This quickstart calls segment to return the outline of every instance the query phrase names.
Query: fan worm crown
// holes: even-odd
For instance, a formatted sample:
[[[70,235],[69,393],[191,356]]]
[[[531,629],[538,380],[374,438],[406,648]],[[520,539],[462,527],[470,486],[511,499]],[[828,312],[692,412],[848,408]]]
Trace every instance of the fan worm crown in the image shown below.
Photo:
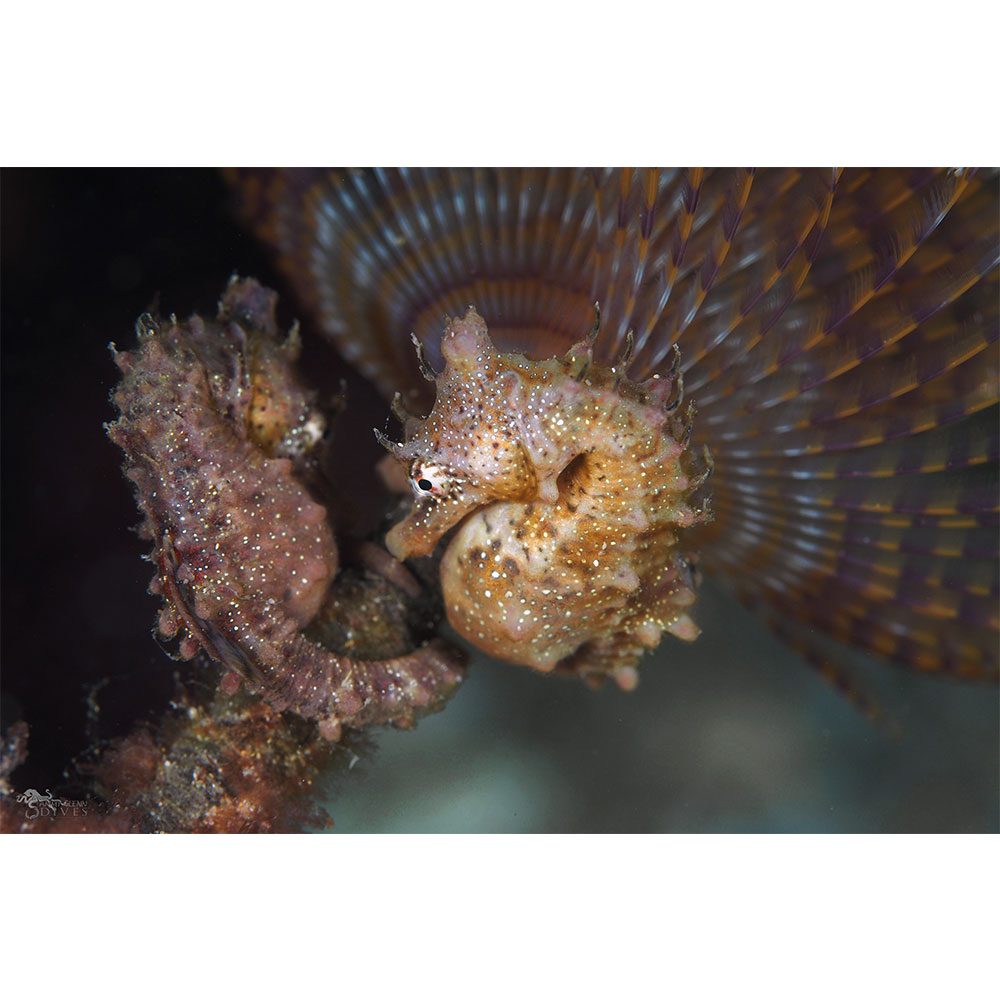
[[[601,301],[603,332],[594,357],[612,364],[634,329],[633,375],[639,380],[670,366],[674,344],[681,350],[686,387],[700,407],[693,440],[713,455],[713,523],[694,528],[685,544],[700,552],[701,565],[815,664],[845,663],[843,641],[907,667],[996,680],[1000,661],[998,526],[998,386],[1000,382],[1000,242],[997,170],[892,169],[436,169],[250,172],[234,175],[250,219],[325,332],[388,399],[396,392],[413,408],[431,405],[427,363],[442,369],[440,318],[476,303],[498,348],[540,358],[562,354],[587,326],[593,301]],[[423,366],[410,349],[411,330],[422,345]]]

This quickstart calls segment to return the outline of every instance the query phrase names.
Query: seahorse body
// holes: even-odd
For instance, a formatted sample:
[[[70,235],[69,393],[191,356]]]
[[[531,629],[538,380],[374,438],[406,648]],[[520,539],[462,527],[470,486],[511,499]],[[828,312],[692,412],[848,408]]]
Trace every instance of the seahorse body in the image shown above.
[[[139,343],[134,352],[113,352],[123,378],[111,397],[121,415],[106,431],[125,453],[125,475],[133,481],[144,520],[140,533],[155,545],[150,559],[158,568],[150,589],[164,598],[158,629],[167,638],[179,637],[181,657],[192,658],[202,649],[259,692],[273,706],[317,721],[321,734],[336,740],[344,725],[412,724],[416,714],[442,701],[461,681],[461,658],[439,641],[383,659],[357,659],[328,649],[303,631],[333,598],[330,588],[339,567],[339,551],[325,512],[306,487],[313,448],[322,436],[324,415],[296,373],[297,337],[281,338],[275,319],[276,295],[251,280],[233,278],[222,299],[217,320],[159,321],[144,316],[138,325]]]
[[[482,317],[470,306],[464,318],[448,322],[441,347],[447,366],[436,379],[436,402],[425,421],[409,420],[405,444],[386,444],[407,467],[417,502],[410,514],[390,531],[386,544],[399,559],[431,552],[445,534],[458,524],[440,565],[442,589],[450,624],[471,643],[499,658],[547,671],[560,666],[595,682],[610,673],[624,689],[636,684],[635,664],[644,651],[657,645],[664,631],[691,641],[699,631],[687,613],[695,598],[689,563],[678,549],[679,531],[708,517],[691,498],[708,470],[695,471],[685,449],[693,410],[680,418],[681,387],[676,373],[634,385],[624,374],[624,363],[611,367],[592,362],[590,339],[579,342],[562,357],[538,361],[496,351]]]

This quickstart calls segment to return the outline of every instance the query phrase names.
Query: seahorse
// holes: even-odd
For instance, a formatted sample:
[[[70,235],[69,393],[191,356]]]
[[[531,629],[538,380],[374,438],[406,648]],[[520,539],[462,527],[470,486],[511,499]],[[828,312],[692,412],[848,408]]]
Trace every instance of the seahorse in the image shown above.
[[[440,574],[445,607],[452,626],[470,642],[496,657],[547,672],[559,667],[596,684],[610,674],[624,690],[636,687],[636,662],[668,632],[689,641],[699,632],[688,611],[695,599],[690,560],[678,545],[683,530],[708,518],[707,505],[693,499],[711,469],[708,453],[697,463],[687,452],[694,409],[680,413],[683,389],[676,358],[670,373],[635,384],[626,375],[631,345],[614,366],[594,362],[593,345],[600,324],[561,357],[537,361],[495,349],[483,318],[470,305],[463,318],[448,320],[441,344],[445,370],[436,377],[423,359],[423,369],[435,382],[437,400],[425,421],[406,416],[406,442],[396,445],[376,429],[376,435],[406,468],[415,499],[413,511],[387,534],[387,546],[398,559],[427,554],[457,525],[442,558]]]
[[[317,640],[312,630],[328,605],[338,603],[335,580],[340,568],[339,550],[325,509],[306,488],[325,420],[314,391],[305,386],[294,369],[299,347],[296,332],[281,339],[275,319],[276,295],[251,279],[233,279],[223,295],[216,320],[157,320],[146,314],[137,325],[139,344],[132,352],[112,352],[123,377],[112,397],[121,417],[105,429],[124,452],[124,473],[135,485],[136,499],[145,517],[139,533],[154,544],[150,560],[157,568],[149,589],[163,598],[158,630],[165,638],[179,638],[179,655],[188,660],[202,650],[229,670],[222,685],[233,688],[241,677],[273,706],[316,721],[323,736],[339,740],[343,726],[390,722],[411,726],[417,713],[444,699],[462,680],[462,658],[446,644],[434,639],[416,648],[405,633],[387,654],[366,658],[338,653]]]

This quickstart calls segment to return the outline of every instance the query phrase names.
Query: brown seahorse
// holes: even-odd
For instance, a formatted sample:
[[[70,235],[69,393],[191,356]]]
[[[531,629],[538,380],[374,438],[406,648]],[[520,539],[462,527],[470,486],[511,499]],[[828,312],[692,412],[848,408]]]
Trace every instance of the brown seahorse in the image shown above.
[[[389,655],[365,659],[329,649],[308,630],[331,606],[336,614],[339,553],[325,510],[307,488],[325,420],[313,392],[300,381],[294,367],[299,348],[296,332],[282,339],[275,320],[276,295],[252,280],[231,280],[214,322],[195,316],[185,322],[140,319],[138,348],[113,354],[123,377],[112,398],[121,415],[106,431],[125,454],[124,474],[133,482],[144,520],[139,533],[154,544],[150,560],[157,568],[150,590],[164,598],[158,628],[163,637],[180,639],[179,655],[190,660],[202,649],[228,669],[224,687],[242,678],[274,707],[317,721],[322,735],[337,740],[344,725],[412,724],[417,714],[442,701],[462,680],[462,658],[438,639],[394,649]]]
[[[436,377],[422,358],[425,374],[436,382],[436,402],[425,421],[404,414],[406,441],[398,445],[375,433],[406,467],[415,498],[414,509],[387,536],[388,549],[399,559],[429,553],[456,524],[441,563],[442,592],[451,625],[469,642],[499,658],[547,672],[559,666],[597,684],[610,673],[623,689],[633,689],[638,679],[636,664],[643,652],[657,645],[665,631],[690,641],[699,633],[687,610],[696,600],[690,562],[678,546],[680,531],[710,516],[693,495],[710,472],[710,459],[692,461],[687,449],[694,409],[680,415],[683,387],[678,367],[636,385],[625,376],[630,350],[613,367],[595,362],[591,351],[599,326],[561,357],[535,361],[516,353],[498,353],[479,314],[471,305],[463,318],[448,321],[441,346],[446,368]]]

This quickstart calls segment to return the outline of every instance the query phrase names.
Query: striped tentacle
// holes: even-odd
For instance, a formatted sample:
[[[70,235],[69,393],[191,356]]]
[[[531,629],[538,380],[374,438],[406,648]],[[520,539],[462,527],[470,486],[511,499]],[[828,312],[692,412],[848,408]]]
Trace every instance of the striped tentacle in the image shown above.
[[[733,263],[716,287],[715,293],[702,311],[699,324],[690,328],[681,345],[689,388],[703,406],[710,402],[717,379],[753,353],[795,300],[807,278],[823,238],[836,191],[837,178],[832,172],[818,171],[800,177],[797,183],[781,192],[770,206],[781,222],[772,225],[767,236],[757,232],[755,241],[749,239],[761,226],[760,218],[737,238],[743,246],[735,247],[728,257]],[[755,189],[756,200],[768,198],[768,192]]]

